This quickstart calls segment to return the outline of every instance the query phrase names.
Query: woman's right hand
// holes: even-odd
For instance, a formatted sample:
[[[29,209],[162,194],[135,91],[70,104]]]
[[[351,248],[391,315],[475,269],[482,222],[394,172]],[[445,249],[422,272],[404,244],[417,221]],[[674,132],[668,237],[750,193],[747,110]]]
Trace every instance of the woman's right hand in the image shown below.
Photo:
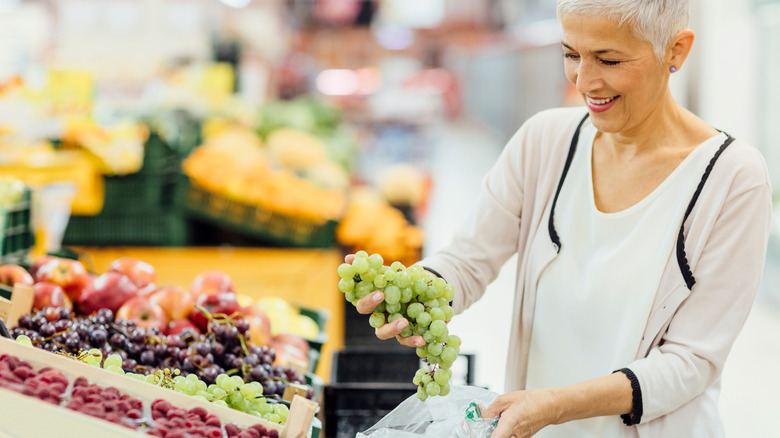
[[[386,340],[395,337],[400,344],[411,347],[421,347],[427,345],[422,336],[415,336],[403,337],[399,334],[408,326],[409,322],[405,318],[401,318],[391,323],[385,324],[375,329],[375,333],[378,338],[382,340]],[[370,315],[379,304],[383,302],[384,298],[384,294],[379,291],[374,291],[357,301],[356,308],[358,313]],[[345,257],[345,262],[351,264],[354,258],[354,254],[350,254]]]

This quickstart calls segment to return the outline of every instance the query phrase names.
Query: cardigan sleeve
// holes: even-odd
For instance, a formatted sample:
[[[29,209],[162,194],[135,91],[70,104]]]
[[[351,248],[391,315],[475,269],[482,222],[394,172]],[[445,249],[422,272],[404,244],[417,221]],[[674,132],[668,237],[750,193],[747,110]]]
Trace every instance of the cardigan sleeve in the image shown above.
[[[455,288],[456,294],[453,304],[454,311],[459,314],[482,296],[488,284],[496,278],[502,266],[518,249],[518,237],[523,195],[523,187],[521,170],[523,163],[522,149],[526,138],[527,125],[523,125],[510,140],[495,163],[482,180],[480,193],[475,208],[465,222],[459,226],[449,245],[433,255],[422,260],[419,264],[436,272]]]
[[[710,192],[729,191],[724,201],[717,203],[714,195],[699,200],[701,208],[709,213],[697,215],[690,227],[685,247],[692,256],[692,270],[697,281],[671,318],[666,332],[645,358],[639,359],[627,367],[635,373],[640,386],[644,413],[641,422],[646,423],[678,409],[702,393],[720,377],[726,358],[750,311],[759,285],[764,265],[769,233],[771,213],[771,190],[765,166],[759,156],[752,164],[738,172],[734,180],[716,186]],[[757,157],[759,153],[741,150],[743,156]]]

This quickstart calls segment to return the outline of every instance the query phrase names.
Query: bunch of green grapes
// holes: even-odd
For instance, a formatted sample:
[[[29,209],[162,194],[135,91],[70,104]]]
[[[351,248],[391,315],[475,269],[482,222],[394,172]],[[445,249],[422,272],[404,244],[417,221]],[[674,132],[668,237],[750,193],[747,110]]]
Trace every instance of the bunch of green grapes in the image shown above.
[[[121,366],[122,362],[121,356],[117,354],[109,354],[102,364],[104,369],[155,385],[165,387],[200,400],[210,402],[220,406],[232,408],[271,422],[282,424],[286,423],[289,411],[286,405],[278,403],[269,403],[263,395],[263,386],[258,382],[244,382],[243,377],[224,374],[218,375],[214,384],[208,384],[202,380],[194,373],[182,377],[176,369],[172,374],[167,370],[161,370],[145,375],[124,371]],[[102,358],[98,349],[96,354],[90,354],[89,364],[99,366]]]
[[[417,396],[424,402],[429,396],[446,395],[450,392],[449,382],[452,375],[450,369],[459,354],[461,341],[457,336],[449,334],[447,323],[453,316],[453,310],[450,304],[454,296],[454,291],[451,285],[416,264],[407,268],[397,261],[385,267],[382,255],[358,251],[351,263],[343,263],[338,267],[339,283],[339,290],[345,294],[345,299],[354,305],[362,298],[375,291],[382,291],[385,297],[384,301],[377,306],[369,318],[369,323],[374,329],[402,318],[406,318],[409,324],[400,335],[406,337],[415,335],[422,336],[426,342],[425,346],[417,348],[417,354],[428,365],[418,370],[413,379],[414,384],[418,386]]]

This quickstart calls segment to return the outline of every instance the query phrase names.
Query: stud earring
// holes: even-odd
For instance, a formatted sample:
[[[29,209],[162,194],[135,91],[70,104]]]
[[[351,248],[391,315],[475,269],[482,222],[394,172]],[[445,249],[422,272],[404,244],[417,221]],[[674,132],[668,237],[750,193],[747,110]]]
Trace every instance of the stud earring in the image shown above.
[[[671,73],[675,73],[677,70],[678,69],[674,66],[671,66],[670,69],[669,69]]]

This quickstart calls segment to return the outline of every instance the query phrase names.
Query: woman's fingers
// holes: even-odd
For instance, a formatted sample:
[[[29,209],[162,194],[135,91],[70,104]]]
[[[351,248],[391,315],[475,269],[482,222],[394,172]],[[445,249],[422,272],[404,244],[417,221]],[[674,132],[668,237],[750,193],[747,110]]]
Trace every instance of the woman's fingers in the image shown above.
[[[384,300],[384,293],[376,291],[367,295],[361,299],[357,301],[356,308],[359,313],[364,314],[368,314],[373,313],[374,309]]]
[[[421,347],[426,345],[425,339],[421,336],[411,336],[407,337],[395,336],[400,344],[410,347]]]
[[[385,324],[375,329],[376,335],[379,339],[386,340],[397,336],[408,326],[408,322],[405,318],[401,318],[389,323]]]

